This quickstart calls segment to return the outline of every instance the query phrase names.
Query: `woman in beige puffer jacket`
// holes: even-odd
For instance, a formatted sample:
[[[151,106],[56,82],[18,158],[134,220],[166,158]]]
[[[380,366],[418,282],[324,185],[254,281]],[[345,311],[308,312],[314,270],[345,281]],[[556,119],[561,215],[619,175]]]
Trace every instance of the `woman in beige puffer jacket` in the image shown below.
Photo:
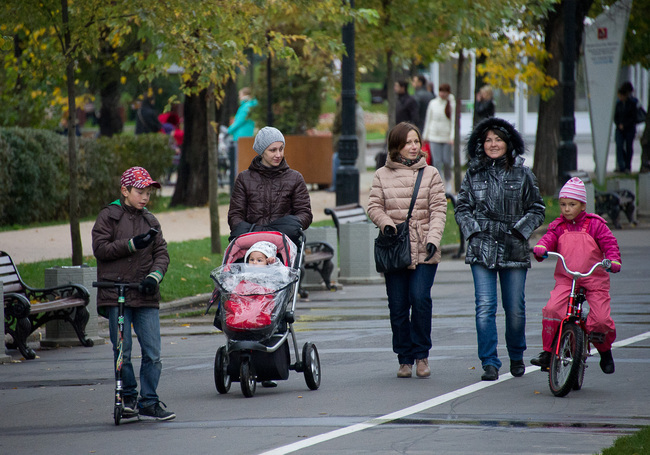
[[[420,131],[410,123],[402,122],[390,130],[388,138],[388,155],[386,165],[376,171],[369,197],[368,215],[383,233],[388,234],[395,232],[395,226],[406,220],[418,171],[424,167],[422,179],[409,225],[412,264],[408,268],[384,274],[388,299],[393,340],[393,350],[398,356],[399,368],[398,377],[411,377],[413,362],[417,363],[416,376],[429,377],[428,355],[431,347],[431,322],[432,308],[431,289],[441,257],[439,249],[445,224],[447,204],[443,184],[438,171],[433,166],[427,166],[421,147]]]

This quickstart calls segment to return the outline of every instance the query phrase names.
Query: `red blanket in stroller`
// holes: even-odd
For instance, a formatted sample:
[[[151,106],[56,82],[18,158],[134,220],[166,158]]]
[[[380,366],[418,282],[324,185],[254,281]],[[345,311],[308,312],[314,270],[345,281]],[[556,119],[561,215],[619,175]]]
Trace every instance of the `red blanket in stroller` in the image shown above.
[[[254,329],[266,327],[271,324],[271,319],[275,301],[273,291],[258,284],[243,280],[236,287],[224,304],[224,308],[226,312],[226,325],[233,329]]]

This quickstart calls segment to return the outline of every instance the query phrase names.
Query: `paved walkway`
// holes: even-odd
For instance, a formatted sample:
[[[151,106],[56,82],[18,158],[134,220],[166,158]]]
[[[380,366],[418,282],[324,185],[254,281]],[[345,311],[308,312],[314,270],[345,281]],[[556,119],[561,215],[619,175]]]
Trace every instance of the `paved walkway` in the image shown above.
[[[17,264],[60,258],[72,258],[71,237],[69,223],[60,225],[34,228],[12,231],[0,232],[0,249],[8,252]],[[206,238],[210,236],[210,222],[209,209],[205,207],[160,213],[156,215],[161,224],[165,238],[169,242],[178,242]],[[332,218],[324,214],[324,208],[336,206],[336,196],[334,192],[320,191],[310,191],[314,221],[318,221]],[[80,223],[83,251],[84,256],[92,256],[91,233],[94,221]],[[366,206],[373,173],[365,172],[360,175],[360,203]],[[227,216],[228,206],[221,206],[219,211],[220,231],[223,236],[230,232],[227,222]],[[172,186],[163,187],[163,193],[169,195],[174,191]]]

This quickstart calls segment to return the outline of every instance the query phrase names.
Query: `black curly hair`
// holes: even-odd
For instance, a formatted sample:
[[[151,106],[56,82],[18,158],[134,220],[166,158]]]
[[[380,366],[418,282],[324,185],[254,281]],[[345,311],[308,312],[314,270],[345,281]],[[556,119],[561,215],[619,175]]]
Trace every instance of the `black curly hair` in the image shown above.
[[[482,161],[489,159],[485,153],[484,148],[484,143],[488,132],[491,131],[501,138],[507,144],[506,159],[507,166],[510,167],[514,164],[516,156],[521,155],[525,152],[525,146],[524,141],[521,135],[512,124],[502,118],[492,117],[484,120],[477,124],[470,134],[467,142],[466,151],[468,161],[475,159]]]

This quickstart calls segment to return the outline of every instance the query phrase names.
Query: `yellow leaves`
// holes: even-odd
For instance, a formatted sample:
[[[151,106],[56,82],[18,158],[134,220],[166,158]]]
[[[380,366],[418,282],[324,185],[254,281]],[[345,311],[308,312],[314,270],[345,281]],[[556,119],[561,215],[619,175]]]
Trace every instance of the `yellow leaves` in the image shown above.
[[[120,79],[120,83],[123,85],[125,85],[127,81],[127,78],[125,76],[121,76]]]

